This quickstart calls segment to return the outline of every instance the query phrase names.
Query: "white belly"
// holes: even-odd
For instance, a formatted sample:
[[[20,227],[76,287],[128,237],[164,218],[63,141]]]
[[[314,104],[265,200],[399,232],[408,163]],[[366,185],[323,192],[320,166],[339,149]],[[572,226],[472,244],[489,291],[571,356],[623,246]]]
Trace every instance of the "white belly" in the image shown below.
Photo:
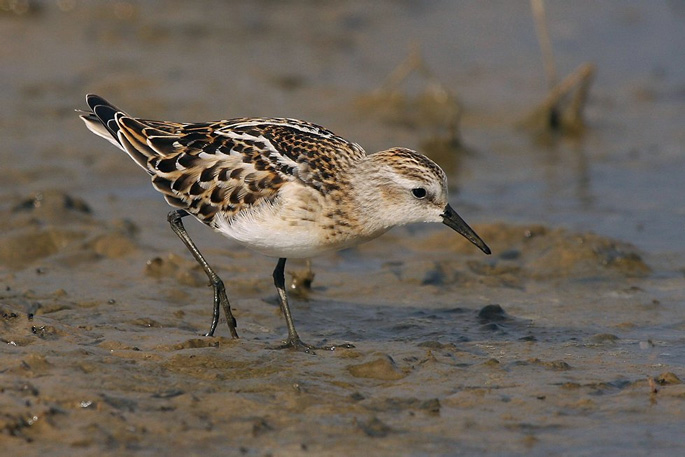
[[[306,209],[301,208],[287,208],[280,205],[266,204],[243,212],[229,221],[219,217],[215,219],[217,231],[237,241],[247,247],[268,256],[283,258],[309,258],[325,253],[350,247],[374,238],[385,232],[384,230],[371,234],[364,234],[348,228],[342,234],[335,229],[331,229],[332,222],[328,220],[323,221],[318,206],[315,202]],[[337,231],[335,236],[331,236],[331,230]]]

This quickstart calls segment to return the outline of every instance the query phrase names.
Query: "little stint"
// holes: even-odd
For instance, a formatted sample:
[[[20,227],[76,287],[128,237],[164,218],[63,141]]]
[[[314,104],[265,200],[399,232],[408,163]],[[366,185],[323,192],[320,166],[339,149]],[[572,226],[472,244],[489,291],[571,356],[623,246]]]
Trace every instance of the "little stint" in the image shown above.
[[[405,148],[394,148],[368,155],[359,145],[350,142],[317,125],[292,119],[274,118],[240,118],[204,123],[182,123],[148,120],[132,117],[97,95],[87,95],[89,110],[80,112],[80,116],[90,130],[124,151],[151,176],[152,183],[174,209],[168,215],[168,222],[206,273],[214,290],[213,317],[208,336],[214,335],[223,308],[231,336],[237,338],[236,321],[231,311],[224,284],[202,255],[184,228],[182,218],[190,214],[204,224],[251,249],[278,259],[273,277],[288,330],[288,338],[281,347],[309,351],[312,347],[302,342],[295,329],[285,289],[284,269],[287,258],[309,258],[326,252],[344,249],[375,238],[395,226],[418,222],[440,222],[455,230],[487,254],[491,250],[448,203],[447,181],[443,169],[425,156]]]

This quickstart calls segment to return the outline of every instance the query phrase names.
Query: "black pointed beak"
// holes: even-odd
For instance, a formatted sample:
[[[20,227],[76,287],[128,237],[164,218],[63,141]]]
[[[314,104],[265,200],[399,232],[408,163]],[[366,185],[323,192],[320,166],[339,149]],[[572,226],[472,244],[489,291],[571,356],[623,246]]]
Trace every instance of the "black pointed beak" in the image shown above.
[[[448,203],[445,208],[444,212],[441,216],[443,217],[443,223],[459,233],[480,249],[487,255],[491,254],[491,250],[483,241],[453,209]]]

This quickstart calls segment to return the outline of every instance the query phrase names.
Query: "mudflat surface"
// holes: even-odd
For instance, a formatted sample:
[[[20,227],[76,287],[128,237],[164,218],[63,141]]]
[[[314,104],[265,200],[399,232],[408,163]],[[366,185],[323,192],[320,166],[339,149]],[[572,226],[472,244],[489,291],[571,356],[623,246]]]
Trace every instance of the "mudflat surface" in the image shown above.
[[[685,13],[676,2],[547,2],[549,25],[561,77],[588,60],[598,67],[585,114],[588,130],[576,137],[534,135],[516,126],[545,96],[546,85],[529,2],[280,2],[59,2],[0,2],[0,196],[0,450],[7,456],[166,455],[328,456],[349,455],[681,455],[685,450],[685,324],[684,155]],[[373,151],[399,145],[425,151],[447,170],[452,188],[452,204],[494,250],[488,258],[444,226],[417,225],[398,228],[365,245],[312,260],[312,290],[294,286],[291,297],[297,327],[305,342],[336,347],[310,354],[271,349],[287,334],[270,277],[276,260],[259,256],[189,220],[186,227],[226,283],[242,339],[232,340],[222,320],[214,338],[204,337],[211,319],[211,293],[203,274],[165,222],[168,208],[141,170],[121,152],[89,133],[74,113],[88,92],[98,93],[137,116],[182,121],[199,121],[241,116],[288,116],[319,123]],[[418,48],[431,77],[420,72],[386,93],[399,65]],[[461,146],[449,140],[456,108],[435,92],[436,79],[461,102]],[[307,275],[304,261],[287,263],[287,281]]]

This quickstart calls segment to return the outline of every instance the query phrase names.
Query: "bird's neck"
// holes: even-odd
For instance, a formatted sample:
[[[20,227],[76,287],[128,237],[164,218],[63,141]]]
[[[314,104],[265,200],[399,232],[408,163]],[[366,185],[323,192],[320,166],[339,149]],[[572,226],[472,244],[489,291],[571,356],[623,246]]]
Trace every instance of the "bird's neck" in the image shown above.
[[[348,175],[350,191],[348,195],[351,204],[354,208],[354,214],[367,236],[372,237],[378,236],[396,225],[392,218],[388,218],[385,191],[392,183],[373,160],[373,156],[369,156],[358,162],[351,169]]]

